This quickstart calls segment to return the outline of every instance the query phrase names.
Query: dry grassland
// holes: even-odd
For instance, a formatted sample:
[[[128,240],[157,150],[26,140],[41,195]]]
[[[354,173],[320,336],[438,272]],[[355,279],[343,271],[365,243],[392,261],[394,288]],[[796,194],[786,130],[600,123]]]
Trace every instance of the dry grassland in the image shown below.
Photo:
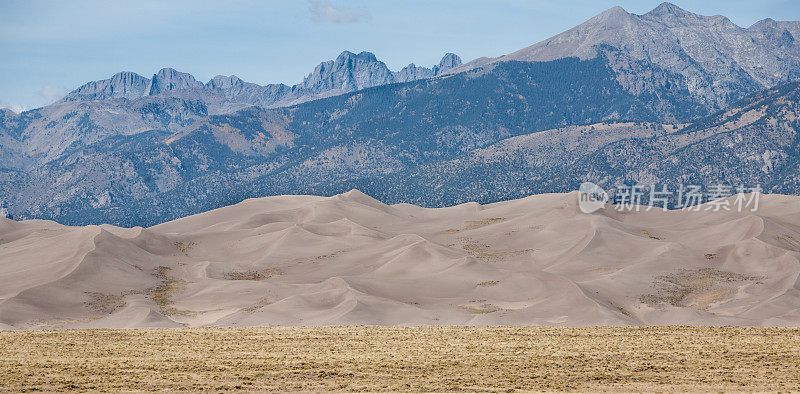
[[[570,328],[536,327],[347,327],[309,328],[163,329],[35,331],[0,331],[0,391],[57,390],[263,390],[426,391],[601,390],[800,390],[800,329],[776,328],[634,327]]]

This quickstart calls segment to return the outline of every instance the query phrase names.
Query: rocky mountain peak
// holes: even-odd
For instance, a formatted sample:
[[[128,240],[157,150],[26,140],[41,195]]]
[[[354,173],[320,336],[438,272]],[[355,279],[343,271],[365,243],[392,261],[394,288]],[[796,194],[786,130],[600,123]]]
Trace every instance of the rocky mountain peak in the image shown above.
[[[446,53],[439,63],[434,69],[437,75],[443,72],[456,67],[462,65],[462,61],[460,57],[452,53]]]
[[[158,94],[169,91],[194,88],[202,88],[203,84],[195,79],[193,76],[187,73],[180,72],[172,68],[163,68],[158,73],[153,76],[149,94],[152,95]]]
[[[434,77],[434,71],[428,68],[424,67],[420,67],[412,63],[410,64],[394,74],[395,82],[407,82],[416,80],[421,79]]]
[[[135,85],[137,81],[148,80],[137,73],[127,71],[123,71],[115,74],[111,77],[111,81],[117,84],[127,86]]]
[[[384,63],[380,61],[371,52],[363,52],[356,54],[349,51],[344,51],[334,60],[324,62],[318,65],[312,73],[306,77],[300,87],[314,93],[332,90],[345,91],[351,91],[394,82],[393,74]]]
[[[772,29],[778,28],[779,25],[777,21],[771,18],[765,18],[753,24],[750,28],[755,30]]]
[[[663,16],[683,17],[694,14],[684,10],[676,5],[668,2],[664,2],[646,14],[647,15],[664,17]]]
[[[701,27],[714,29],[723,28],[731,28],[742,29],[731,22],[727,17],[721,15],[707,16],[696,14],[685,10],[671,3],[663,3],[641,17],[645,19],[669,27],[678,28],[689,27],[694,28]]]
[[[348,61],[361,61],[369,63],[378,62],[376,56],[372,53],[367,51],[363,51],[357,54],[349,51],[343,51],[336,59],[338,63],[342,63]]]
[[[116,98],[136,99],[146,95],[150,85],[150,80],[135,73],[124,71],[115,74],[109,79],[94,81],[85,84],[68,94],[62,101],[97,100],[102,100]]]
[[[595,23],[610,24],[621,23],[626,21],[635,15],[628,13],[625,9],[620,6],[616,6],[602,12],[589,20],[587,23]]]
[[[796,38],[800,36],[800,22],[792,22],[778,21],[768,18],[757,22],[746,30],[762,35],[766,38],[773,41],[779,46],[784,46],[793,44]]]
[[[229,76],[217,75],[209,81],[206,85],[206,87],[214,89],[228,89],[240,86],[244,84],[244,83],[241,79],[234,75]]]

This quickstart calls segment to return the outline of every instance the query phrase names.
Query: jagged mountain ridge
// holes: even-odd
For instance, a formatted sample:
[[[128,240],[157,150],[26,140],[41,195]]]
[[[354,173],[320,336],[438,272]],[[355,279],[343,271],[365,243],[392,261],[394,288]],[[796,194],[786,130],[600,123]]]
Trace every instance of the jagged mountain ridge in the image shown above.
[[[129,72],[118,73],[108,80],[90,82],[70,93],[60,102],[20,114],[3,111],[0,121],[0,167],[29,170],[37,164],[47,163],[70,151],[115,135],[132,135],[151,130],[178,131],[210,115],[234,112],[252,105],[268,108],[284,106],[370,87],[394,83],[396,78],[402,81],[411,81],[433,77],[460,63],[460,59],[454,54],[446,54],[440,63],[432,68],[410,66],[397,73],[390,72],[386,65],[367,52],[356,54],[345,51],[334,61],[323,63],[300,84],[291,87],[281,84],[263,86],[243,81],[235,76],[216,76],[204,85],[191,75],[169,68],[161,69],[151,80]]]
[[[451,53],[446,54],[439,63],[432,68],[419,67],[412,64],[397,72],[393,72],[370,52],[353,53],[345,50],[335,59],[321,63],[300,83],[291,87],[283,84],[260,85],[243,81],[236,76],[217,75],[205,84],[196,80],[192,75],[169,68],[161,69],[149,79],[132,72],[120,72],[108,79],[90,82],[67,94],[62,102],[117,99],[122,98],[132,100],[149,96],[174,94],[178,91],[188,91],[197,96],[222,93],[227,102],[268,107],[291,105],[314,99],[397,82],[405,82],[434,77],[461,65],[461,58]]]

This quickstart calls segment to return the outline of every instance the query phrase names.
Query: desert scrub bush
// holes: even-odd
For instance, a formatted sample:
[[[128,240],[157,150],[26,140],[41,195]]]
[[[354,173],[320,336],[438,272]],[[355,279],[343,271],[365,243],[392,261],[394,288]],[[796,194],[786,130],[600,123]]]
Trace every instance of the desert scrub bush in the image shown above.
[[[275,275],[282,275],[286,273],[283,270],[275,268],[269,268],[265,269],[258,270],[238,271],[234,271],[228,272],[223,274],[223,278],[227,280],[248,280],[257,281],[267,279]]]

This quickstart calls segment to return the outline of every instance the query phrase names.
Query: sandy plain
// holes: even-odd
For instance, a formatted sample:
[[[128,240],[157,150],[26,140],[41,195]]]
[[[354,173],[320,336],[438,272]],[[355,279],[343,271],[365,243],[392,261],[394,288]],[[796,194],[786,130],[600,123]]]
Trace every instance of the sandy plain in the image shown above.
[[[335,327],[212,328],[102,330],[0,331],[0,390],[18,391],[47,390],[52,391],[75,390],[95,391],[150,390],[412,391],[775,391],[800,390],[800,329],[741,327],[462,327],[442,326],[420,327],[341,326]]]

